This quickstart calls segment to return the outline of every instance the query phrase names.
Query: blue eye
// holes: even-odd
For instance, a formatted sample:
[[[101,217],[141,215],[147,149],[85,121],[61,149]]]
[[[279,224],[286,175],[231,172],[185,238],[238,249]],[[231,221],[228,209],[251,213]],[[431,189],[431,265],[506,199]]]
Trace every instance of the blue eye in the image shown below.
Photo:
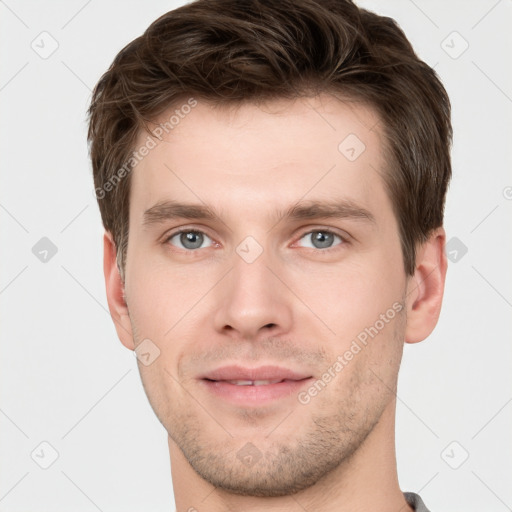
[[[200,249],[206,238],[211,241],[211,239],[206,234],[200,231],[194,230],[184,230],[176,233],[167,238],[166,242],[176,245],[171,242],[173,239],[177,239],[178,243],[182,245],[177,245],[181,249],[191,250]],[[206,246],[207,247],[211,245],[211,243]]]
[[[189,229],[185,229],[172,234],[164,242],[169,243],[177,248],[191,252],[200,249],[212,246],[213,242],[211,238],[202,231]],[[300,246],[325,251],[330,249],[334,249],[336,245],[342,245],[345,241],[341,236],[327,229],[318,229],[305,233],[300,240],[306,239],[310,240],[309,245],[302,245]],[[337,238],[339,242],[335,244]],[[208,245],[202,245],[206,243]]]
[[[307,233],[302,236],[301,240],[309,236],[312,245],[306,246],[315,249],[328,249],[332,248],[333,243],[336,238],[340,240],[340,244],[345,241],[340,236],[336,234],[331,231],[323,229],[324,230],[318,229]]]

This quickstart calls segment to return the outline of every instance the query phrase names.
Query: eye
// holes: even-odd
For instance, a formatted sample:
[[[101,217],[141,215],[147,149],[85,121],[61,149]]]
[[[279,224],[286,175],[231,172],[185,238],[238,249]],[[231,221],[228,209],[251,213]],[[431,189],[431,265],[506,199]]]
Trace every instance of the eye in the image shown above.
[[[165,241],[166,243],[170,243],[181,249],[190,250],[200,249],[205,241],[206,238],[211,242],[211,238],[204,233],[200,231],[196,230],[183,230],[170,235]],[[205,246],[206,247],[211,246],[211,243]],[[177,241],[173,242],[174,238]]]
[[[329,230],[325,229],[317,229],[304,234],[301,238],[302,239],[310,240],[310,245],[305,245],[305,247],[316,249],[329,249],[333,248],[333,244],[336,238],[341,242],[335,245],[339,245],[345,241],[342,237]]]

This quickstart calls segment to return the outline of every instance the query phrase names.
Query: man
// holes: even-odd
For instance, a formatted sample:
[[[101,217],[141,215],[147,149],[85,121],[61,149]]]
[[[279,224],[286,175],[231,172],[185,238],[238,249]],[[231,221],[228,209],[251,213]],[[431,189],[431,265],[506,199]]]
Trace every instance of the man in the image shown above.
[[[400,491],[396,468],[394,430],[397,378],[404,343],[420,342],[431,333],[439,317],[447,265],[444,252],[443,207],[451,170],[450,157],[451,131],[449,98],[434,71],[416,57],[407,39],[393,20],[362,10],[348,0],[199,0],[165,14],[120,52],[95,89],[90,110],[89,136],[96,192],[104,226],[104,267],[109,308],[122,344],[136,352],[143,385],[155,413],[167,431],[177,511],[371,511],[427,510],[419,495]]]

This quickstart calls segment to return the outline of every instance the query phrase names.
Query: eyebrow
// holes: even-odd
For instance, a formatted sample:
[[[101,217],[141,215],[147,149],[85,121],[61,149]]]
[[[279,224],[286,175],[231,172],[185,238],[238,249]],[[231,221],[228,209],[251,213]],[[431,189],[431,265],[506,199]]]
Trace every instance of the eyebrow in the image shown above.
[[[375,217],[370,211],[349,200],[344,199],[336,201],[332,199],[328,201],[304,201],[291,206],[285,210],[274,209],[273,216],[280,221],[286,219],[293,221],[307,220],[325,218],[340,218],[369,221],[375,225]],[[157,202],[143,213],[143,225],[147,227],[160,224],[173,219],[204,220],[214,220],[222,217],[213,207],[202,204],[185,203],[171,200]]]

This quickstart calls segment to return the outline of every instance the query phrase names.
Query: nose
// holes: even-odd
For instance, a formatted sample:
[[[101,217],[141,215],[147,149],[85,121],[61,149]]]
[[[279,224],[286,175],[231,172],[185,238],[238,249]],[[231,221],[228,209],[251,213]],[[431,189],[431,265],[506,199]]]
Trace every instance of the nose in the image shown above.
[[[224,335],[228,335],[237,340],[244,339],[253,341],[259,336],[275,336],[283,334],[289,331],[292,325],[292,301],[293,295],[277,276],[280,272],[279,265],[272,264],[265,251],[254,261],[248,262],[235,253],[233,259],[233,268],[216,288],[217,295],[216,300],[218,305],[214,316],[215,328]]]

